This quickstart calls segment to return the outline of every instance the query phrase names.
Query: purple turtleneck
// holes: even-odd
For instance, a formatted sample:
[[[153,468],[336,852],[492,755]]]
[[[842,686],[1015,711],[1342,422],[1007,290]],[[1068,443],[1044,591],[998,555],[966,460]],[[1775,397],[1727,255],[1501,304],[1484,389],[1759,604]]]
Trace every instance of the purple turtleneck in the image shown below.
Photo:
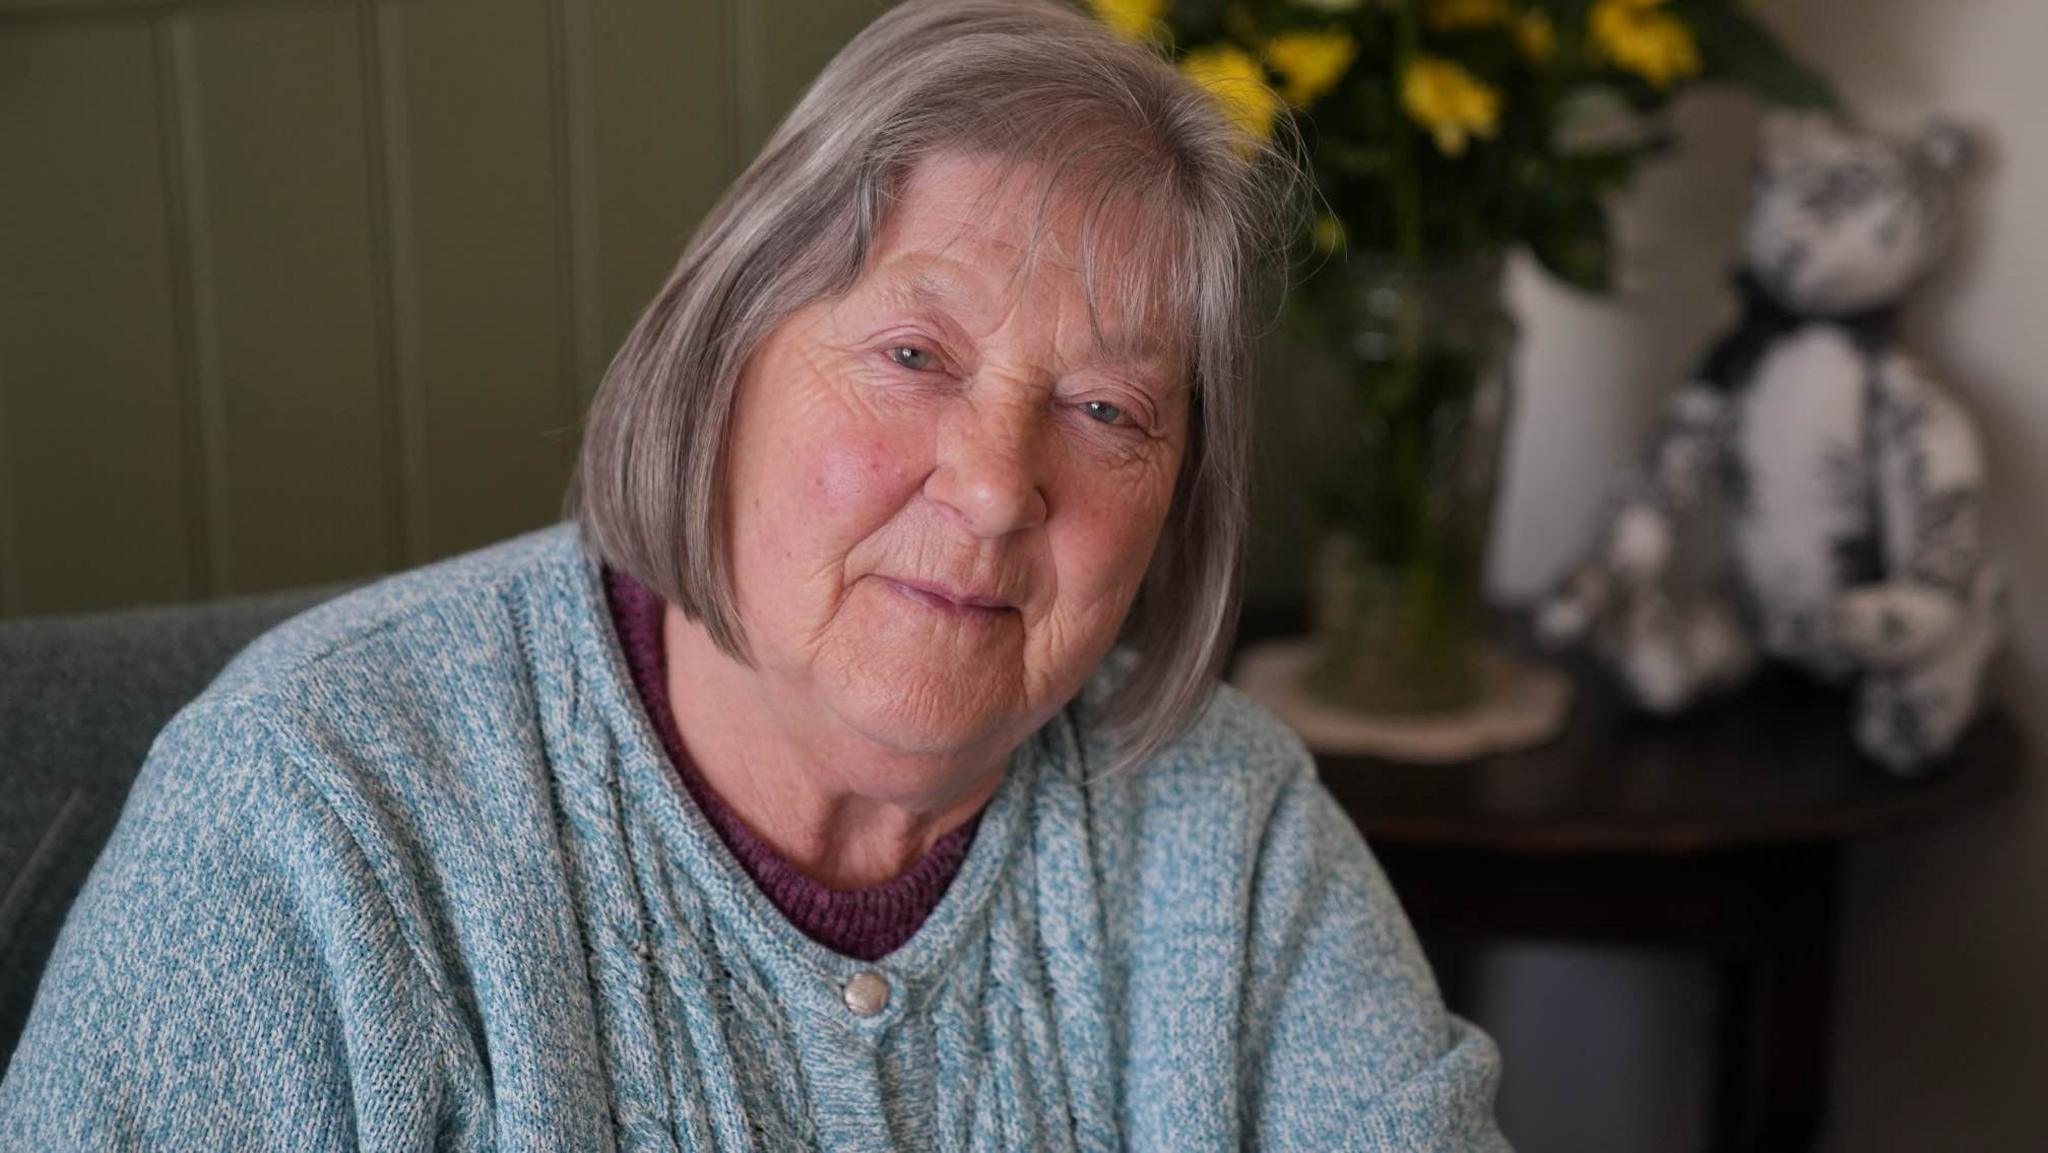
[[[866,961],[878,960],[906,942],[938,904],[966,856],[979,822],[979,813],[939,839],[915,865],[891,881],[855,890],[832,889],[806,876],[743,822],[739,815],[712,790],[688,755],[667,696],[666,652],[661,633],[666,604],[659,595],[625,574],[605,565],[603,575],[609,610],[638,696],[686,790],[745,871],[779,911],[808,936],[830,949]]]

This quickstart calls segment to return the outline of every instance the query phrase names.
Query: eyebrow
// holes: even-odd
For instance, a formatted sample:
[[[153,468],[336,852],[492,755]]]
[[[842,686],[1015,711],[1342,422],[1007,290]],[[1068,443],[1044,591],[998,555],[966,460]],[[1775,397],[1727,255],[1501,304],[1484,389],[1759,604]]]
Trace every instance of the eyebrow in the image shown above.
[[[1166,356],[1168,343],[1143,328],[1104,328],[1099,324],[1091,301],[1091,325],[1097,348],[1110,363],[1128,365],[1147,365]],[[897,276],[885,285],[885,292],[903,298],[916,307],[941,312],[947,300],[959,293],[948,291],[956,283],[919,268],[907,277]]]

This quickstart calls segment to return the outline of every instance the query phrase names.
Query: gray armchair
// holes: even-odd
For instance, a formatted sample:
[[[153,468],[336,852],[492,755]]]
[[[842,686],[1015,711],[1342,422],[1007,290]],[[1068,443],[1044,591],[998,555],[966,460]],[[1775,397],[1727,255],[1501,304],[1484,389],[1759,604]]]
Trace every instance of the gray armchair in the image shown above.
[[[0,1070],[4,1070],[23,1029],[42,970],[72,901],[109,836],[152,741],[169,719],[208,684],[233,655],[267,628],[350,587],[341,584],[191,605],[0,623]]]

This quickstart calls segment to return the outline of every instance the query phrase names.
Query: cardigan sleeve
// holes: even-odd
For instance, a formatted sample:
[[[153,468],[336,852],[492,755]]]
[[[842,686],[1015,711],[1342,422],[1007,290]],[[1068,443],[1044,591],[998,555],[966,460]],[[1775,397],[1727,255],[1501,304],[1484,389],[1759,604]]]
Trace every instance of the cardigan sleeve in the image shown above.
[[[1500,1057],[1489,1037],[1446,1010],[1421,949],[1391,887],[1355,827],[1323,786],[1309,763],[1282,789],[1261,839],[1254,885],[1246,1012],[1248,1050],[1243,1067],[1247,1147],[1278,1150],[1490,1151],[1507,1149],[1493,1116]]]
[[[438,1125],[439,1072],[423,975],[356,840],[245,704],[200,702],[181,713],[155,741],[112,835],[66,919],[0,1092],[0,1149],[410,1150],[431,1148]]]

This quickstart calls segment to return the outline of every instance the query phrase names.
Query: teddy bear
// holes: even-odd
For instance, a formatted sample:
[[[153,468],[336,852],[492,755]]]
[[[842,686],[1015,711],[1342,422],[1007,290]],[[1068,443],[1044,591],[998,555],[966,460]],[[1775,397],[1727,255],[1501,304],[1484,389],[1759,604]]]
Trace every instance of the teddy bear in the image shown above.
[[[1907,140],[1853,127],[1828,113],[1780,113],[1764,119],[1736,282],[1743,316],[1708,352],[1668,403],[1640,465],[1627,477],[1587,558],[1536,608],[1536,634],[1553,645],[1585,644],[1642,707],[1665,714],[1742,683],[1764,659],[1787,662],[1827,681],[1854,684],[1854,741],[1883,769],[1902,777],[1924,773],[1952,748],[1979,707],[1985,670],[1998,644],[2005,586],[1985,540],[1985,462],[1976,430],[1962,403],[1894,339],[1894,309],[1944,253],[1952,235],[1954,186],[1969,151],[1964,133],[1942,122]]]

